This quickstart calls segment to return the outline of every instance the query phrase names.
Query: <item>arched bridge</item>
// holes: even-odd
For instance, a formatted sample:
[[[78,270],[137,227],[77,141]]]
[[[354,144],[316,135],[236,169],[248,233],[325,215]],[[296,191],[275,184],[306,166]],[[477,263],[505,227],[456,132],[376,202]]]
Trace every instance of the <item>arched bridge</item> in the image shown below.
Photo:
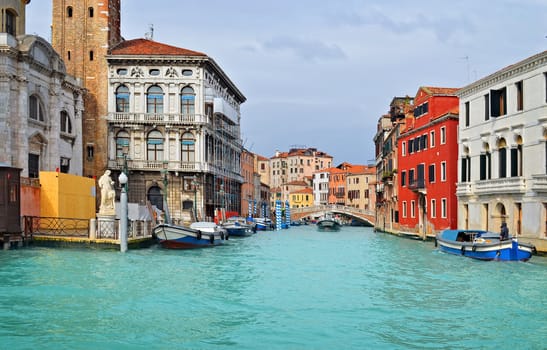
[[[291,220],[296,220],[300,219],[304,217],[311,216],[316,217],[323,216],[327,213],[336,213],[345,215],[349,217],[354,218],[367,223],[374,227],[375,219],[375,211],[359,209],[351,207],[340,205],[318,205],[320,206],[315,206],[299,208],[291,208]]]

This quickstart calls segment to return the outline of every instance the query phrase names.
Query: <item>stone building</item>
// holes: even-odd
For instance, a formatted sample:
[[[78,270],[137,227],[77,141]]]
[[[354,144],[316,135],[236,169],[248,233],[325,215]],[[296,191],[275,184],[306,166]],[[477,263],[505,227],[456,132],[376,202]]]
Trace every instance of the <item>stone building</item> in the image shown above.
[[[458,205],[458,227],[464,229],[481,229],[499,231],[502,222],[506,222],[511,234],[536,245],[538,251],[547,251],[547,50],[500,70],[469,85],[458,91],[460,116],[459,121],[459,160],[457,189]]]
[[[129,180],[128,195],[129,201],[143,204],[147,201],[165,210],[163,202],[166,198],[171,217],[189,221],[188,212],[195,209],[197,218],[210,219],[215,215],[216,209],[223,208],[230,212],[241,213],[241,163],[242,141],[240,135],[240,106],[246,98],[212,58],[203,53],[172,46],[146,39],[126,40],[112,48],[106,57],[108,65],[107,108],[107,168],[117,171],[127,168]]]
[[[84,91],[79,81],[68,74],[63,60],[46,40],[38,36],[25,34],[25,9],[30,0],[0,0],[1,27],[0,32],[0,163],[22,169],[22,177],[38,177],[40,171],[57,171],[78,175],[82,175],[82,144],[81,129]]]

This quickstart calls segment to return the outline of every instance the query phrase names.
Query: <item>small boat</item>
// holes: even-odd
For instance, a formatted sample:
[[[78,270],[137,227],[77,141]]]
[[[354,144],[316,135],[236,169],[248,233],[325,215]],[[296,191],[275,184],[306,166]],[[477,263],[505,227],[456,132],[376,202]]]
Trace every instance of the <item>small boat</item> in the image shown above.
[[[341,225],[338,221],[331,217],[331,216],[328,215],[323,218],[318,220],[316,224],[318,229],[320,230],[327,231],[339,231],[341,227]]]
[[[242,237],[251,235],[256,232],[255,225],[247,222],[245,218],[235,216],[237,217],[232,217],[225,219],[227,220],[220,225],[227,232],[229,236],[235,236]]]
[[[219,245],[229,238],[229,234],[219,226],[212,222],[194,222],[189,227],[163,223],[154,227],[153,234],[157,239],[160,245],[165,248],[176,249],[189,249],[196,248],[211,247]]]
[[[273,225],[271,219],[263,217],[259,218],[254,218],[254,220],[257,232],[258,231],[264,231],[271,230],[273,229]]]
[[[514,236],[500,241],[500,234],[491,231],[475,230],[459,230],[449,229],[437,234],[435,244],[441,251],[453,254],[484,260],[515,261],[528,261],[536,251],[534,245],[519,242]]]

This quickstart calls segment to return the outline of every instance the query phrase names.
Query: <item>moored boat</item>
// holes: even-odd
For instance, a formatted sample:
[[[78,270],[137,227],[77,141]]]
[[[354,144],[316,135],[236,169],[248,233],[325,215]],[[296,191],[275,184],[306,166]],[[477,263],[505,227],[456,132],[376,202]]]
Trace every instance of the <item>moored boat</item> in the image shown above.
[[[319,230],[330,231],[336,231],[340,230],[341,226],[341,225],[338,221],[333,218],[329,216],[327,216],[317,221],[316,225]]]
[[[174,249],[189,249],[196,248],[211,247],[219,245],[229,238],[229,234],[224,230],[213,222],[196,222],[188,226],[190,227],[170,224],[160,224],[154,227],[153,234],[157,239],[160,245],[165,248]]]
[[[509,237],[501,241],[498,233],[481,230],[459,230],[449,229],[437,234],[435,243],[441,251],[457,255],[483,260],[516,261],[526,261],[530,259],[536,250],[534,246],[529,244],[519,242],[517,238],[513,237]]]
[[[231,217],[221,224],[221,227],[227,232],[229,236],[233,236],[242,237],[251,235],[256,232],[254,224],[248,223],[246,219],[242,217]]]
[[[254,221],[256,226],[256,230],[259,231],[264,231],[271,230],[273,229],[273,225],[271,219],[264,217],[260,217],[262,218],[254,218]]]

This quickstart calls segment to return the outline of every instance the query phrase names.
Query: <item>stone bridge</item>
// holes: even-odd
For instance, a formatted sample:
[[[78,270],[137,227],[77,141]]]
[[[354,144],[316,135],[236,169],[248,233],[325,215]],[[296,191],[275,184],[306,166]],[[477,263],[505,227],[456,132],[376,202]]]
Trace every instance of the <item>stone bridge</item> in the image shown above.
[[[299,208],[291,208],[291,220],[297,220],[307,216],[316,217],[324,216],[327,213],[335,213],[342,214],[347,216],[364,222],[374,227],[375,221],[375,211],[359,209],[351,207],[340,205],[318,205],[320,206],[315,206]]]

